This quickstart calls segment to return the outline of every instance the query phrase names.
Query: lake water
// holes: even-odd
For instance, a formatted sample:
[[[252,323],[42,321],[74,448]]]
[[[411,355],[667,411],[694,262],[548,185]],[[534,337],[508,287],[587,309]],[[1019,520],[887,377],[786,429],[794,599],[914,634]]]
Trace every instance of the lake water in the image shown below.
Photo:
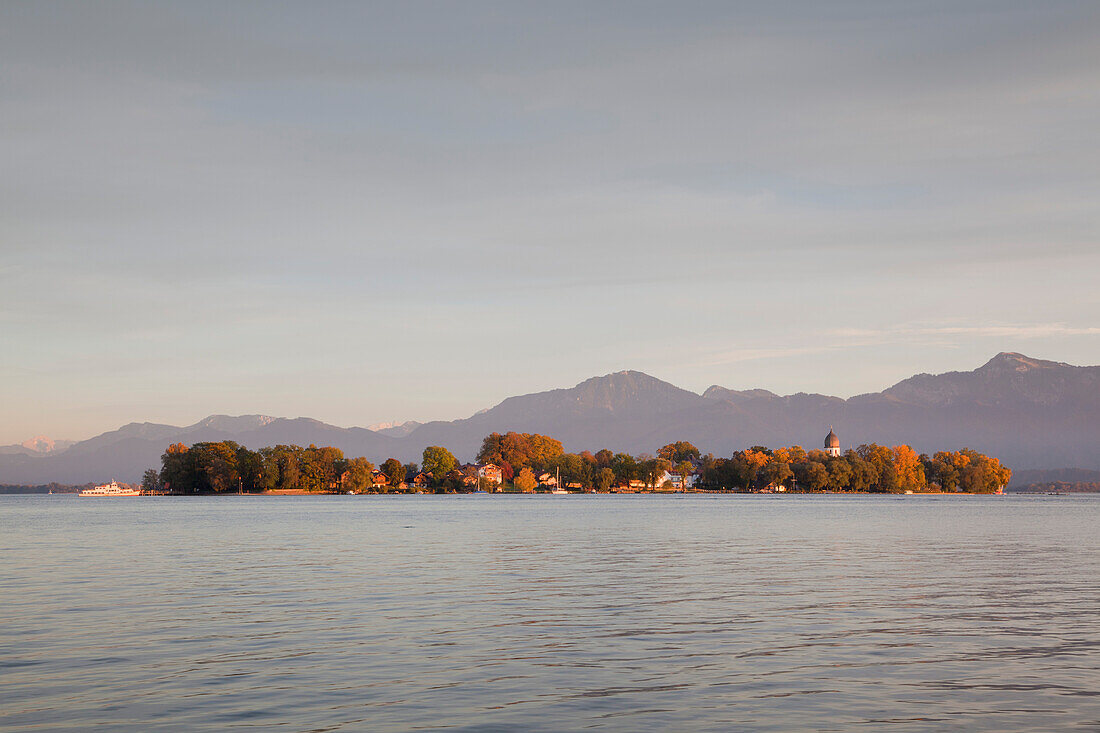
[[[635,496],[267,497],[92,499],[56,496],[0,496],[0,730],[403,730],[433,728],[480,730],[1031,730],[1100,729],[1100,497]]]

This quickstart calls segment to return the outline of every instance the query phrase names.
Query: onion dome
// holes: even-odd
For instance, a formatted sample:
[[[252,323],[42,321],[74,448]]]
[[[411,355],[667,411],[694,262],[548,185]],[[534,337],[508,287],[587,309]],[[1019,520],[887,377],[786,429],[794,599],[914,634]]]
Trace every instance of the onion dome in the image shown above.
[[[824,445],[825,449],[834,448],[840,449],[840,440],[831,427],[830,426],[830,431],[825,440]]]

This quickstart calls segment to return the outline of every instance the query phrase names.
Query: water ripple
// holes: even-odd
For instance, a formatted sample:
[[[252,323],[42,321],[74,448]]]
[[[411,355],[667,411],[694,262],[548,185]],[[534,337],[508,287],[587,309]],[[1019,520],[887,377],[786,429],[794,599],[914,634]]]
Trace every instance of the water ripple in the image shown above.
[[[887,727],[905,731],[1094,729],[1100,720],[1100,532],[1100,497],[905,497],[519,497],[472,501],[466,497],[154,499],[103,503],[56,497],[0,497],[0,664],[4,682],[0,726],[4,730],[509,730],[843,730]]]

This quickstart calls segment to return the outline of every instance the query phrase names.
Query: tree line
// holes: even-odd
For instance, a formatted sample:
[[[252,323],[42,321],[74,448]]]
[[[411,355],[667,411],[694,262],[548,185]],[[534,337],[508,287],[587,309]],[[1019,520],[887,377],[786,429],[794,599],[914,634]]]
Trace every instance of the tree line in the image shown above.
[[[696,488],[717,491],[748,491],[782,487],[791,490],[895,493],[932,490],[993,493],[1008,483],[1012,473],[997,460],[970,449],[918,455],[910,446],[862,445],[839,456],[795,446],[772,449],[758,445],[735,453],[728,458],[717,458],[684,441],[669,443],[652,454],[633,455],[607,449],[566,454],[560,441],[537,433],[492,433],[483,440],[476,461],[498,466],[505,486],[518,491],[533,491],[544,473],[552,475],[568,488],[607,491],[615,487],[657,488],[671,476],[679,476],[683,487],[693,475]],[[377,467],[364,457],[346,458],[340,449],[331,447],[280,445],[253,451],[232,441],[171,444],[162,456],[162,468],[145,471],[144,489],[167,489],[177,493],[220,493],[240,491],[301,490],[309,492],[399,490],[419,477],[422,487],[441,492],[469,490],[469,476],[449,449],[431,445],[423,451],[421,465],[390,458]]]
[[[908,445],[884,446],[873,444],[863,444],[836,457],[820,450],[806,451],[799,446],[774,449],[758,446],[737,452],[728,459],[715,459],[709,456],[703,460],[703,484],[718,489],[759,489],[771,486],[806,491],[840,491],[882,493],[897,493],[935,490],[949,492],[993,493],[1006,486],[1011,478],[1011,471],[996,459],[967,448],[957,451],[938,452],[931,456],[917,453]]]
[[[338,447],[278,445],[253,451],[231,440],[215,442],[198,442],[189,447],[181,443],[170,445],[162,456],[160,470],[150,469],[145,472],[142,483],[143,490],[167,489],[175,493],[214,493],[300,490],[319,493],[337,491],[396,491],[422,472],[417,463],[403,463],[395,458],[387,459],[377,466],[365,457],[347,458]],[[458,461],[447,449],[432,445],[423,452],[423,471],[429,487],[441,490],[457,490],[463,487],[462,475],[455,476]],[[375,479],[385,477],[381,484]]]

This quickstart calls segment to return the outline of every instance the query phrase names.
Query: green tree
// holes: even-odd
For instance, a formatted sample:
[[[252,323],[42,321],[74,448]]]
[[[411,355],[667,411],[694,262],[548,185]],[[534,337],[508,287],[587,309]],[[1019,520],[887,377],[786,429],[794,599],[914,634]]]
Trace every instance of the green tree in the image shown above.
[[[860,492],[872,491],[878,479],[878,473],[874,466],[860,457],[856,452],[850,450],[845,453],[845,459],[848,463],[850,468],[849,479],[849,487],[851,491]]]
[[[141,491],[156,491],[160,489],[160,479],[158,471],[155,469],[150,468],[144,472],[141,487]]]
[[[236,455],[238,470],[242,488],[248,492],[263,490],[265,475],[264,457],[262,453],[252,451],[242,446],[237,449]]]
[[[422,452],[422,470],[427,473],[431,473],[435,483],[442,483],[447,474],[454,470],[458,463],[454,455],[447,449],[440,446],[429,446]]]
[[[675,466],[674,472],[681,477],[681,483],[680,485],[683,490],[688,490],[688,485],[687,479],[694,471],[694,466],[692,462],[688,460],[683,460]]]
[[[194,444],[189,451],[194,461],[197,490],[219,493],[238,489],[239,476],[237,462],[237,450],[240,446],[231,440],[221,442],[202,442]]]
[[[642,479],[651,488],[655,488],[659,479],[671,468],[671,464],[666,460],[662,458],[654,458],[646,456],[638,456],[638,464]]]
[[[637,462],[632,455],[622,453],[618,453],[613,455],[610,461],[610,465],[615,477],[615,484],[619,486],[624,486],[629,484],[629,482],[639,478],[639,471]]]
[[[585,462],[579,454],[563,454],[549,461],[546,470],[553,473],[560,468],[562,484],[577,483],[584,485],[590,484],[590,476]]]
[[[270,482],[272,488],[283,490],[299,488],[301,483],[301,465],[304,449],[298,446],[281,444],[270,448],[266,448],[261,451],[265,456],[266,472],[271,475],[265,480]]]
[[[800,488],[807,491],[821,491],[829,487],[830,475],[826,466],[821,463],[813,461],[804,461],[791,466]]]
[[[780,461],[770,461],[758,471],[757,478],[758,483],[768,486],[773,484],[778,485],[784,485],[794,475],[788,463]]]
[[[172,491],[178,493],[192,493],[198,491],[198,478],[194,458],[188,447],[181,443],[176,443],[168,447],[162,457],[162,469],[160,475],[161,484]]]
[[[824,464],[827,468],[829,476],[828,488],[838,491],[843,490],[848,488],[852,478],[852,466],[844,457],[829,457],[825,459]]]
[[[597,490],[601,492],[607,492],[614,482],[615,478],[614,471],[608,467],[602,467],[596,473],[594,479],[594,485]]]
[[[875,478],[869,490],[878,492],[895,493],[902,491],[901,482],[894,464],[894,453],[889,447],[872,444],[859,445],[857,452],[864,461],[871,465],[875,472]]]

